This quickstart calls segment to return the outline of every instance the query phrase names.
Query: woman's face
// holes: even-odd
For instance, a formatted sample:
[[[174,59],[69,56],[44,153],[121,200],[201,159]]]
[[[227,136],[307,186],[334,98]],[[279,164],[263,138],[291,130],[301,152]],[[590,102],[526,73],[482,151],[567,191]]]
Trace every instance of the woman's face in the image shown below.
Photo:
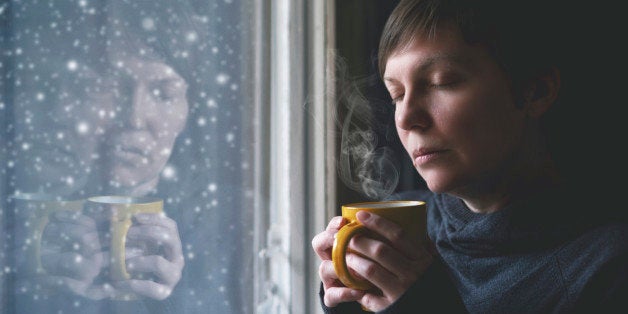
[[[414,166],[432,191],[454,193],[476,188],[500,176],[500,172],[520,147],[525,117],[525,111],[515,107],[508,78],[484,48],[466,44],[457,28],[447,24],[440,27],[433,39],[418,37],[408,46],[397,49],[387,60],[384,76],[384,81],[395,105],[395,121],[397,132],[404,147],[411,157]]]
[[[183,78],[171,67],[158,59],[118,54],[112,54],[106,66],[91,66],[79,60],[63,60],[48,74],[37,79],[25,78],[16,98],[19,108],[16,112],[16,138],[30,151],[21,161],[16,175],[21,190],[42,190],[64,194],[81,190],[99,190],[104,192],[113,188],[116,192],[129,193],[137,186],[156,179],[169,158],[176,138],[184,127],[188,114],[187,85]]]
[[[110,182],[114,185],[127,186],[134,186],[156,178],[165,166],[172,152],[175,140],[185,125],[188,113],[188,104],[186,96],[187,83],[173,68],[162,62],[151,59],[121,56],[114,59],[111,81],[113,87],[110,91],[113,102],[109,104],[108,113],[111,117],[108,130],[105,137],[103,153],[107,167]]]

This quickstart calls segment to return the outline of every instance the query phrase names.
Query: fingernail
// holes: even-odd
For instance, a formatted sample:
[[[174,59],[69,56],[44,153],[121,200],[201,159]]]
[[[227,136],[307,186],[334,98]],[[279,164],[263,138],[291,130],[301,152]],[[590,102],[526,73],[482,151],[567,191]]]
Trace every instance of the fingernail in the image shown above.
[[[357,218],[361,221],[365,221],[368,220],[371,216],[372,215],[368,212],[364,211],[360,211],[356,214]]]
[[[353,297],[357,297],[362,295],[362,291],[356,290],[351,290],[350,293]]]

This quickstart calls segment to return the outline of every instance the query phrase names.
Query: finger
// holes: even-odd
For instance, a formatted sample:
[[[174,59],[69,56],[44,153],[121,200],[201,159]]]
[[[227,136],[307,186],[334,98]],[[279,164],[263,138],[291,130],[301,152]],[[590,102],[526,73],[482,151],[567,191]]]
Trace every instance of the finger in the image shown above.
[[[78,280],[91,280],[97,276],[101,269],[102,261],[100,255],[96,254],[88,258],[74,252],[65,252],[56,254],[42,255],[42,265],[46,272],[52,275],[63,276],[74,278]]]
[[[321,260],[331,260],[331,250],[333,246],[334,240],[334,233],[329,230],[327,230],[318,234],[313,238],[312,242],[312,246],[314,250]]]
[[[350,240],[349,247],[351,250],[367,257],[390,271],[402,269],[408,269],[412,260],[409,259],[387,243],[364,236],[355,236]]]
[[[157,277],[161,283],[163,283],[169,286],[174,286],[180,279],[183,266],[182,259],[181,262],[175,263],[169,261],[160,256],[143,256],[127,259],[126,264],[127,270],[135,275],[139,273],[150,273]]]
[[[361,236],[357,236],[352,239],[349,246],[354,251],[368,257],[371,260],[380,265],[389,272],[395,275],[403,285],[409,284],[413,283],[432,261],[432,257],[424,247],[420,245],[414,248],[418,257],[415,259],[411,259],[406,256],[410,254],[403,254],[388,244],[384,242]]]
[[[355,215],[364,226],[382,236],[389,241],[392,246],[407,255],[408,258],[415,259],[419,259],[416,249],[420,239],[410,239],[402,228],[398,225],[380,216],[364,211],[360,211]]]
[[[312,246],[314,250],[317,254],[321,260],[327,260],[331,259],[331,249],[333,245],[334,241],[334,236],[338,231],[347,221],[341,216],[336,216],[331,219],[326,228],[326,230],[318,234],[313,238],[312,242]]]
[[[168,217],[163,213],[156,214],[154,213],[138,213],[133,216],[134,221],[139,224],[144,224],[161,226],[166,228],[170,230],[173,230],[178,232],[177,227],[177,223],[172,219]]]
[[[346,220],[341,216],[336,216],[331,219],[326,228],[326,231],[330,231],[337,232],[346,222]]]
[[[132,245],[132,242],[136,242],[162,249],[166,258],[171,261],[182,257],[182,251],[181,242],[176,227],[172,230],[162,226],[152,225],[139,225],[137,226],[132,226],[127,233],[127,240],[131,242],[127,245]]]
[[[344,286],[339,280],[334,268],[332,261],[323,261],[319,266],[319,277],[322,283],[325,290],[331,287],[340,287]]]
[[[96,229],[96,224],[94,220],[78,211],[67,211],[57,211],[50,215],[50,221],[53,222],[55,221],[60,222],[71,223],[87,227],[87,228]]]
[[[147,297],[158,300],[162,300],[168,297],[172,293],[172,288],[166,285],[161,284],[151,281],[130,279],[132,280],[120,281],[115,283],[115,287],[120,290],[131,291],[139,295]]]
[[[384,309],[390,305],[391,301],[387,297],[380,294],[374,293],[370,293],[366,292],[358,302],[364,307],[362,308],[368,309],[373,312],[378,312]]]
[[[42,237],[42,248],[44,251],[47,247],[58,248],[55,250],[65,250],[78,252],[84,255],[89,255],[93,254],[101,249],[99,237],[95,230],[84,226],[65,223],[50,223],[47,227]]]
[[[348,267],[360,277],[367,280],[377,287],[381,289],[388,286],[388,282],[396,282],[397,278],[395,275],[374,261],[356,254],[350,253],[346,255],[346,262]]]
[[[104,294],[99,295],[89,296],[87,291],[88,291],[92,281],[85,281],[63,276],[43,276],[38,279],[40,284],[45,287],[48,287],[58,292],[62,291],[67,292],[81,296],[84,296],[94,300],[99,300],[109,296]]]
[[[92,285],[88,286],[84,293],[84,296],[90,299],[95,300],[101,300],[107,298],[112,298],[116,296],[122,294],[116,290],[110,283],[106,283],[99,285]]]
[[[345,287],[331,287],[325,290],[324,298],[324,302],[327,307],[334,307],[341,303],[346,302],[356,301],[360,299],[364,295],[364,291],[357,290]]]

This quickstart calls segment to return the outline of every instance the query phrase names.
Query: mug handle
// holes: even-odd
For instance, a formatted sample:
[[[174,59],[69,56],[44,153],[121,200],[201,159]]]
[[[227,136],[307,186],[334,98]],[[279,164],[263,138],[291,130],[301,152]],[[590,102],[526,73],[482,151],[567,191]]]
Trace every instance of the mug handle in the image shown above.
[[[32,233],[32,244],[28,246],[26,254],[28,263],[28,268],[31,273],[39,275],[47,274],[42,264],[41,255],[41,243],[44,230],[49,221],[49,217],[47,216],[51,213],[47,210],[42,211],[44,212],[38,214],[36,217],[32,217],[29,223],[34,226]]]
[[[111,222],[111,228],[112,236],[111,234],[110,259],[110,273],[112,280],[116,281],[129,280],[130,276],[126,269],[126,258],[125,253],[126,241],[126,237],[129,229],[132,224],[130,215],[126,215],[125,219],[119,220],[115,220]]]
[[[367,230],[363,225],[356,221],[353,221],[342,227],[336,235],[332,249],[332,260],[335,271],[342,283],[349,287],[360,290],[368,290],[374,287],[369,281],[358,279],[351,275],[351,274],[346,263],[346,255],[350,239],[356,235],[364,232]]]
[[[111,228],[110,265],[110,275],[113,281],[129,280],[131,277],[126,268],[126,254],[125,256],[127,233],[132,224],[131,218],[134,214],[141,213],[149,213],[158,214],[163,212],[161,202],[157,207],[152,203],[148,205],[137,205],[142,207],[140,208],[130,209],[126,208],[116,213],[111,223]]]
[[[31,244],[27,246],[26,254],[28,262],[27,267],[27,271],[32,274],[43,275],[47,274],[47,272],[43,266],[41,256],[42,237],[46,227],[50,220],[49,216],[55,212],[61,210],[80,211],[82,207],[82,203],[70,202],[62,202],[55,205],[44,205],[44,208],[39,208],[35,214],[29,218],[28,222],[33,228],[31,234]],[[60,205],[62,207],[56,207]]]

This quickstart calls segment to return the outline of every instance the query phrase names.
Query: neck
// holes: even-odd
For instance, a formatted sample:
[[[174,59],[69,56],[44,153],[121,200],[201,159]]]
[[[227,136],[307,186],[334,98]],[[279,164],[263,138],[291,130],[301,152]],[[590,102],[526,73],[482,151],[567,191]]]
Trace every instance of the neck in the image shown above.
[[[525,199],[530,196],[544,191],[553,186],[559,184],[560,178],[550,159],[544,166],[528,171],[523,171],[516,174],[515,173],[492,180],[488,180],[481,186],[476,186],[456,193],[473,212],[480,213],[490,213],[495,212],[503,208],[510,203],[518,200]]]
[[[467,206],[475,213],[489,213],[497,211],[503,208],[511,202],[517,201],[546,190],[550,187],[557,185],[561,180],[556,167],[550,155],[540,141],[533,141],[533,145],[526,145],[526,149],[515,152],[510,160],[495,171],[478,180],[475,184],[458,189],[452,194],[462,199]]]

